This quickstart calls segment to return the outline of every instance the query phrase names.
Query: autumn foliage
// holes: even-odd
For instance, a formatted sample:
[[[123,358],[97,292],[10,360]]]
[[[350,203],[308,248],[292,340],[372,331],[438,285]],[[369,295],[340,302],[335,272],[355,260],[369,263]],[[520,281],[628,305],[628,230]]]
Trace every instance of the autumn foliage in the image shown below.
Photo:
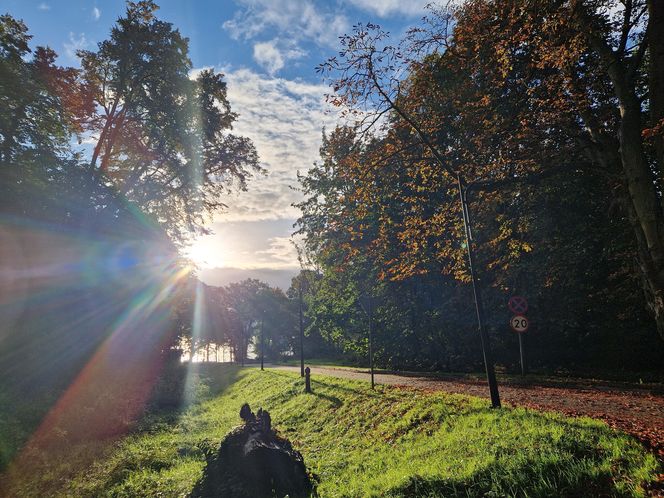
[[[325,135],[319,163],[300,181],[307,198],[300,206],[304,213],[298,224],[308,247],[322,267],[329,294],[318,297],[317,318],[339,332],[361,328],[359,314],[354,325],[342,314],[352,309],[347,295],[375,294],[381,302],[382,362],[446,366],[455,358],[473,358],[474,323],[457,182],[468,186],[474,246],[478,256],[481,287],[489,308],[490,329],[503,362],[515,360],[514,339],[508,328],[507,297],[522,293],[530,298],[533,327],[526,338],[538,362],[549,364],[631,365],[627,348],[654,362],[663,347],[654,332],[663,330],[664,239],[660,227],[663,214],[659,190],[661,161],[657,146],[659,115],[650,96],[660,77],[652,58],[661,56],[654,37],[663,27],[654,20],[658,2],[512,2],[471,0],[449,9],[431,8],[425,22],[396,45],[378,25],[360,25],[342,39],[343,51],[319,67],[330,78],[334,92],[328,100],[345,110],[350,123]],[[362,351],[366,341],[360,333],[344,333],[349,346]],[[394,351],[398,336],[407,344]]]

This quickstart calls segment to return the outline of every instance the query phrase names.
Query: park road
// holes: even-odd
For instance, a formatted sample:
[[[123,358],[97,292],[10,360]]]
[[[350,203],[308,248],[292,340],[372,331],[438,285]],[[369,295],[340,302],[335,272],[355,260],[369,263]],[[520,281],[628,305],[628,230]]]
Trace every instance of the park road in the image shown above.
[[[602,420],[612,427],[632,435],[657,454],[660,460],[664,462],[664,395],[661,388],[644,389],[639,386],[581,379],[567,380],[527,378],[499,381],[500,395],[503,404],[517,405],[544,411],[555,411],[571,416],[586,416]],[[442,391],[488,398],[489,394],[486,382],[478,379],[452,375],[436,376],[407,373],[376,373],[375,383],[428,391]],[[318,374],[328,376],[367,381],[371,379],[368,371],[359,369],[311,366],[312,382]],[[274,368],[299,372],[299,367],[281,366],[270,366]]]

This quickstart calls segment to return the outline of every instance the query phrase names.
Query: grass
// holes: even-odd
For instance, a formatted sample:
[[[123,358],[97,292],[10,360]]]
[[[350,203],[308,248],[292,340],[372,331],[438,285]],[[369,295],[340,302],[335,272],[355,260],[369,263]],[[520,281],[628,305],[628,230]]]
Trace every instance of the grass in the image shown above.
[[[71,448],[71,461],[58,461],[49,471],[35,472],[30,481],[16,482],[12,492],[18,496],[98,496],[121,497],[156,496],[186,496],[202,473],[205,447],[216,446],[226,432],[239,423],[238,411],[243,402],[270,410],[275,427],[301,451],[310,470],[318,476],[320,497],[400,496],[642,496],[642,484],[653,478],[658,466],[654,457],[628,436],[611,431],[604,423],[585,418],[572,418],[522,409],[491,410],[484,400],[458,395],[418,392],[379,385],[373,393],[366,383],[321,376],[312,380],[313,395],[303,393],[303,383],[297,374],[273,370],[241,369],[224,365],[204,372],[198,401],[180,411],[147,415],[133,433],[95,453],[96,462],[82,470],[75,467],[91,448]]]
[[[621,389],[634,389],[645,390],[655,393],[664,393],[664,378],[660,372],[626,372],[610,370],[605,371],[567,372],[561,370],[551,371],[543,370],[531,371],[525,376],[515,373],[506,372],[504,368],[497,367],[497,375],[499,383],[505,383],[527,385],[537,384],[558,387],[587,385],[607,387]],[[374,368],[375,373],[382,374],[394,374],[442,379],[479,381],[483,383],[486,379],[486,372],[458,372],[403,370],[396,370],[381,368]],[[355,370],[365,372],[369,372],[369,366],[322,358],[306,359],[306,365],[345,370]],[[279,363],[279,365],[299,367],[300,363],[298,359],[289,359]]]
[[[351,369],[360,369],[364,368],[369,369],[368,365],[363,367],[352,362],[345,362],[341,359],[335,360],[336,359],[314,358],[307,358],[304,366],[314,366]],[[299,358],[289,358],[278,362],[279,366],[287,366],[298,367],[300,366],[300,362]]]

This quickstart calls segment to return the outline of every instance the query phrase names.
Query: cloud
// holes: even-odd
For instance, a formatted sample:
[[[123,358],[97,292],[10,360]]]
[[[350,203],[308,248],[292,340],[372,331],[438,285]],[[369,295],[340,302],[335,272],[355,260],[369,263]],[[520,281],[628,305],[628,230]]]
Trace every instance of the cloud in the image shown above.
[[[225,22],[223,26],[233,38],[246,40],[254,38],[270,29],[276,29],[282,37],[297,42],[304,40],[312,41],[322,46],[337,47],[338,35],[348,31],[349,23],[345,16],[330,7],[317,6],[310,0],[236,0],[238,4],[242,6],[231,19]]]
[[[255,252],[257,265],[266,264],[273,268],[278,267],[294,268],[299,266],[297,258],[297,251],[291,237],[285,236],[268,238],[269,249]]]
[[[307,53],[295,46],[285,47],[283,42],[277,39],[270,40],[272,41],[256,43],[253,48],[253,59],[260,65],[271,75],[273,75],[284,67],[286,61],[299,58]]]
[[[39,4],[37,8],[40,10],[45,11],[47,11],[51,9],[51,6],[47,4],[44,2],[43,2]]]
[[[424,15],[426,5],[431,2],[427,0],[411,0],[407,1],[401,0],[347,0],[353,5],[358,8],[375,14],[382,18],[394,16],[411,16],[411,17]]]
[[[101,15],[101,12],[99,8],[95,6],[94,8],[93,6],[92,13],[93,17],[95,20],[99,20]]]
[[[271,75],[275,73],[284,66],[284,59],[281,52],[276,47],[273,42],[262,42],[254,45],[253,50],[253,56],[257,63],[264,67]]]
[[[184,252],[202,269],[225,267],[247,269],[271,268],[276,269],[290,269],[299,267],[296,250],[292,242],[291,234],[293,230],[294,219],[283,219],[281,220],[258,221],[216,222],[210,227],[213,233],[200,237]]]
[[[254,269],[232,268],[226,267],[224,268],[214,268],[202,270],[199,276],[204,283],[215,286],[224,286],[230,283],[237,282],[250,278],[260,280],[269,284],[269,285],[279,287],[285,291],[290,287],[291,279],[298,273],[299,269],[270,269],[268,268]]]
[[[257,147],[261,162],[268,172],[267,176],[259,176],[249,182],[247,191],[231,195],[223,200],[230,208],[217,216],[216,221],[238,221],[273,220],[298,217],[300,211],[290,205],[302,199],[301,194],[290,187],[297,185],[297,171],[306,172],[319,157],[322,127],[333,128],[339,120],[336,114],[331,113],[323,95],[330,89],[325,85],[264,75],[245,68],[234,70],[226,68],[222,70],[228,83],[228,97],[234,112],[240,115],[234,126],[234,133],[249,137]]]
[[[86,39],[85,33],[80,33],[77,37],[74,32],[69,32],[69,42],[65,42],[63,45],[67,56],[74,60],[77,58],[76,53],[78,50],[82,50],[87,48],[91,43]]]

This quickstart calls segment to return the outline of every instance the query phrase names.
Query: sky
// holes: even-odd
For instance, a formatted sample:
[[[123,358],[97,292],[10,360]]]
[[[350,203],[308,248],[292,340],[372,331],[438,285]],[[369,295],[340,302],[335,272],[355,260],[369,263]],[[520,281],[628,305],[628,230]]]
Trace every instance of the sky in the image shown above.
[[[380,25],[398,38],[425,15],[426,0],[157,0],[159,18],[174,24],[190,41],[190,56],[194,69],[212,68],[223,73],[228,84],[228,97],[234,112],[240,114],[233,133],[252,138],[267,174],[253,179],[248,183],[248,191],[230,195],[221,201],[230,206],[208,223],[212,234],[198,238],[188,252],[199,267],[200,278],[209,285],[222,285],[248,277],[261,279],[285,289],[299,268],[291,236],[299,211],[291,205],[302,198],[297,188],[297,172],[305,173],[317,159],[323,128],[332,129],[338,122],[338,115],[324,101],[329,89],[314,68],[338,51],[338,37],[351,31],[354,24],[372,22]],[[33,36],[32,46],[48,45],[60,55],[60,65],[77,65],[76,49],[94,49],[97,43],[107,38],[111,27],[125,9],[125,1],[79,0],[0,0],[0,12],[22,19]]]

